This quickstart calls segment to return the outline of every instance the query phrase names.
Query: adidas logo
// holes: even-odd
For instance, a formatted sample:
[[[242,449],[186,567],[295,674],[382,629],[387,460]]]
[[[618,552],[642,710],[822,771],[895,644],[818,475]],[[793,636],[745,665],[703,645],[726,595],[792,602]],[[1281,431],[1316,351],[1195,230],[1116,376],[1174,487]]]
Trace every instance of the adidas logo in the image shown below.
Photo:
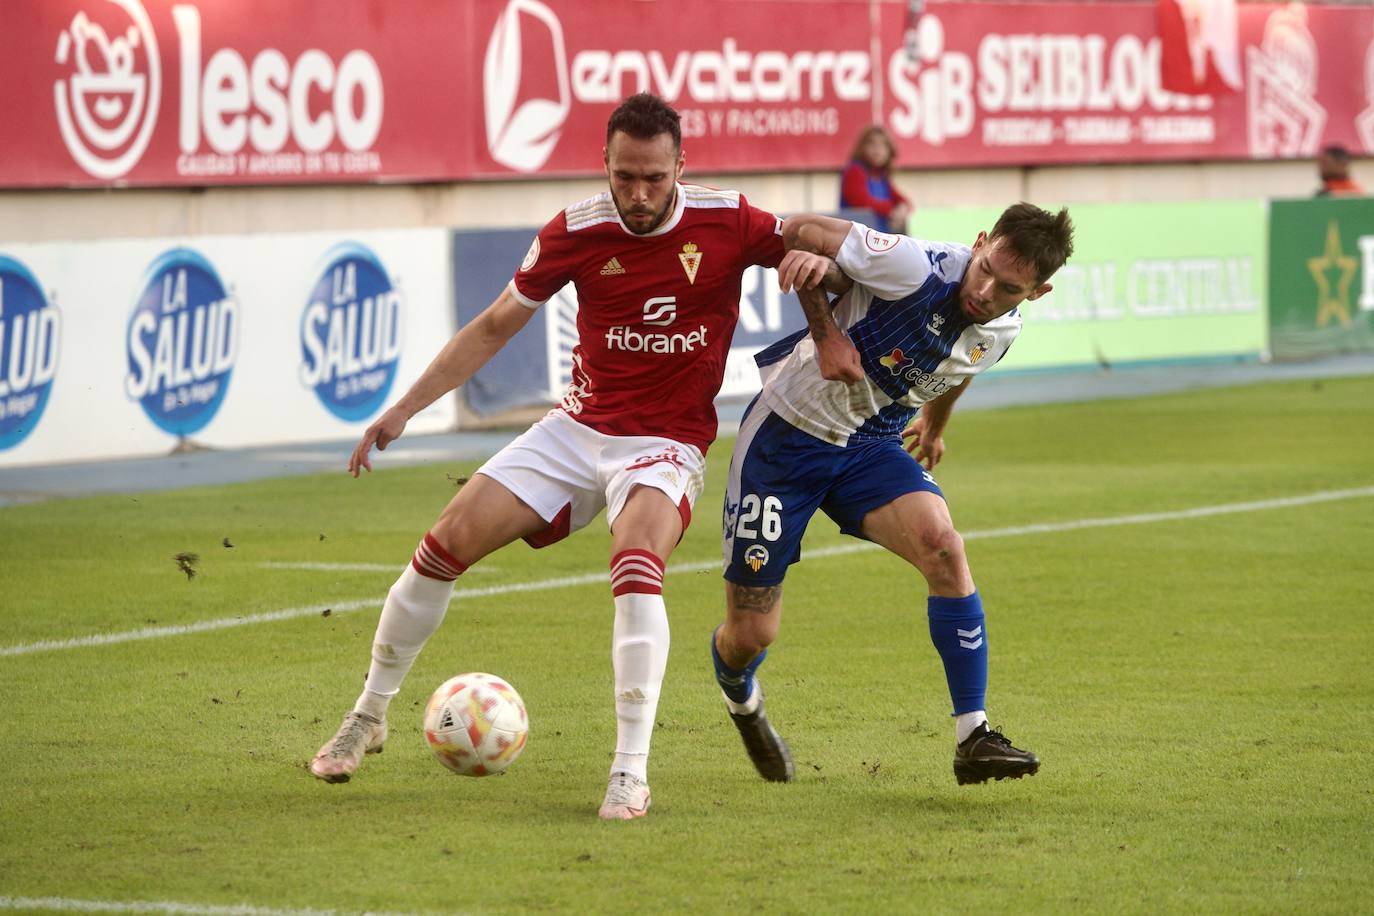
[[[626,270],[621,265],[616,257],[612,257],[600,270],[600,274],[604,276],[618,275],[625,274]]]
[[[647,703],[647,698],[641,690],[636,687],[620,693],[616,696],[616,701],[634,704],[643,704]]]

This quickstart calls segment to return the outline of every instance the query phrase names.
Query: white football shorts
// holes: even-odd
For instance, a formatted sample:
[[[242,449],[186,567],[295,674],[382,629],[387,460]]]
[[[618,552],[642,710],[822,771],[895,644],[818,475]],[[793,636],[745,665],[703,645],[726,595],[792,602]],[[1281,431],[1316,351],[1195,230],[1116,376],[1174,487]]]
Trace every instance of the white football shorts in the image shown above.
[[[608,528],[614,524],[632,489],[640,484],[660,490],[678,507],[685,531],[690,521],[692,508],[704,485],[704,455],[695,447],[666,438],[645,436],[609,436],[574,420],[560,409],[554,409],[476,470],[507,488],[549,523],[549,530],[524,539],[534,547],[548,546],[588,524],[605,508]]]

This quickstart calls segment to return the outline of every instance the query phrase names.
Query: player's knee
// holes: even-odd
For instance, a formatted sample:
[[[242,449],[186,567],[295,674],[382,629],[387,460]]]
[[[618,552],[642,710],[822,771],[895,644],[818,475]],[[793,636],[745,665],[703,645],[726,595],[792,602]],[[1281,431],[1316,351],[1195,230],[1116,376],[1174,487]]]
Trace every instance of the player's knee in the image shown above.
[[[734,646],[737,655],[752,659],[771,645],[776,635],[775,629],[765,628],[754,626],[745,626],[736,628]]]
[[[732,656],[752,658],[765,649],[775,640],[778,630],[781,586],[753,587],[730,584],[730,611],[722,636],[728,647]]]
[[[962,570],[966,567],[966,560],[963,537],[951,526],[944,526],[922,532],[919,540],[917,553],[921,570],[929,579],[933,576],[942,578]]]
[[[467,566],[476,562],[479,557],[473,556],[471,551],[465,547],[474,542],[472,524],[461,517],[455,517],[446,512],[434,525],[429,534],[434,537],[448,554]]]

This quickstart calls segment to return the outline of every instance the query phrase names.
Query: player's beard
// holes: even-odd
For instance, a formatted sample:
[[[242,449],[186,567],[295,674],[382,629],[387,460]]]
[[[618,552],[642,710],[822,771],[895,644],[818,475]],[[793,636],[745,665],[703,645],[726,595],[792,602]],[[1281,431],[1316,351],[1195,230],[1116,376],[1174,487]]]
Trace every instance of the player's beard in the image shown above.
[[[626,210],[612,193],[612,196],[623,224],[634,234],[644,235],[654,231],[663,225],[674,208],[676,203],[677,187],[675,182],[673,190],[662,209],[656,214],[648,227],[642,230],[636,229],[629,218],[633,215],[644,215],[642,212],[638,214]]]

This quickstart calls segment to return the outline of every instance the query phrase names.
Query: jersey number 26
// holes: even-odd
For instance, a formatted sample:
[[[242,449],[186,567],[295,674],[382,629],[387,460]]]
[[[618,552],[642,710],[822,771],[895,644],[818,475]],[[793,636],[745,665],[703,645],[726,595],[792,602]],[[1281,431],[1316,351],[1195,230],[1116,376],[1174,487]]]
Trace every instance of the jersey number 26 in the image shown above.
[[[743,539],[755,539],[761,535],[764,540],[776,541],[782,533],[781,502],[776,496],[768,496],[761,500],[755,493],[743,496],[740,507],[741,511],[736,528],[736,535]],[[761,530],[755,530],[754,523],[759,521]]]

